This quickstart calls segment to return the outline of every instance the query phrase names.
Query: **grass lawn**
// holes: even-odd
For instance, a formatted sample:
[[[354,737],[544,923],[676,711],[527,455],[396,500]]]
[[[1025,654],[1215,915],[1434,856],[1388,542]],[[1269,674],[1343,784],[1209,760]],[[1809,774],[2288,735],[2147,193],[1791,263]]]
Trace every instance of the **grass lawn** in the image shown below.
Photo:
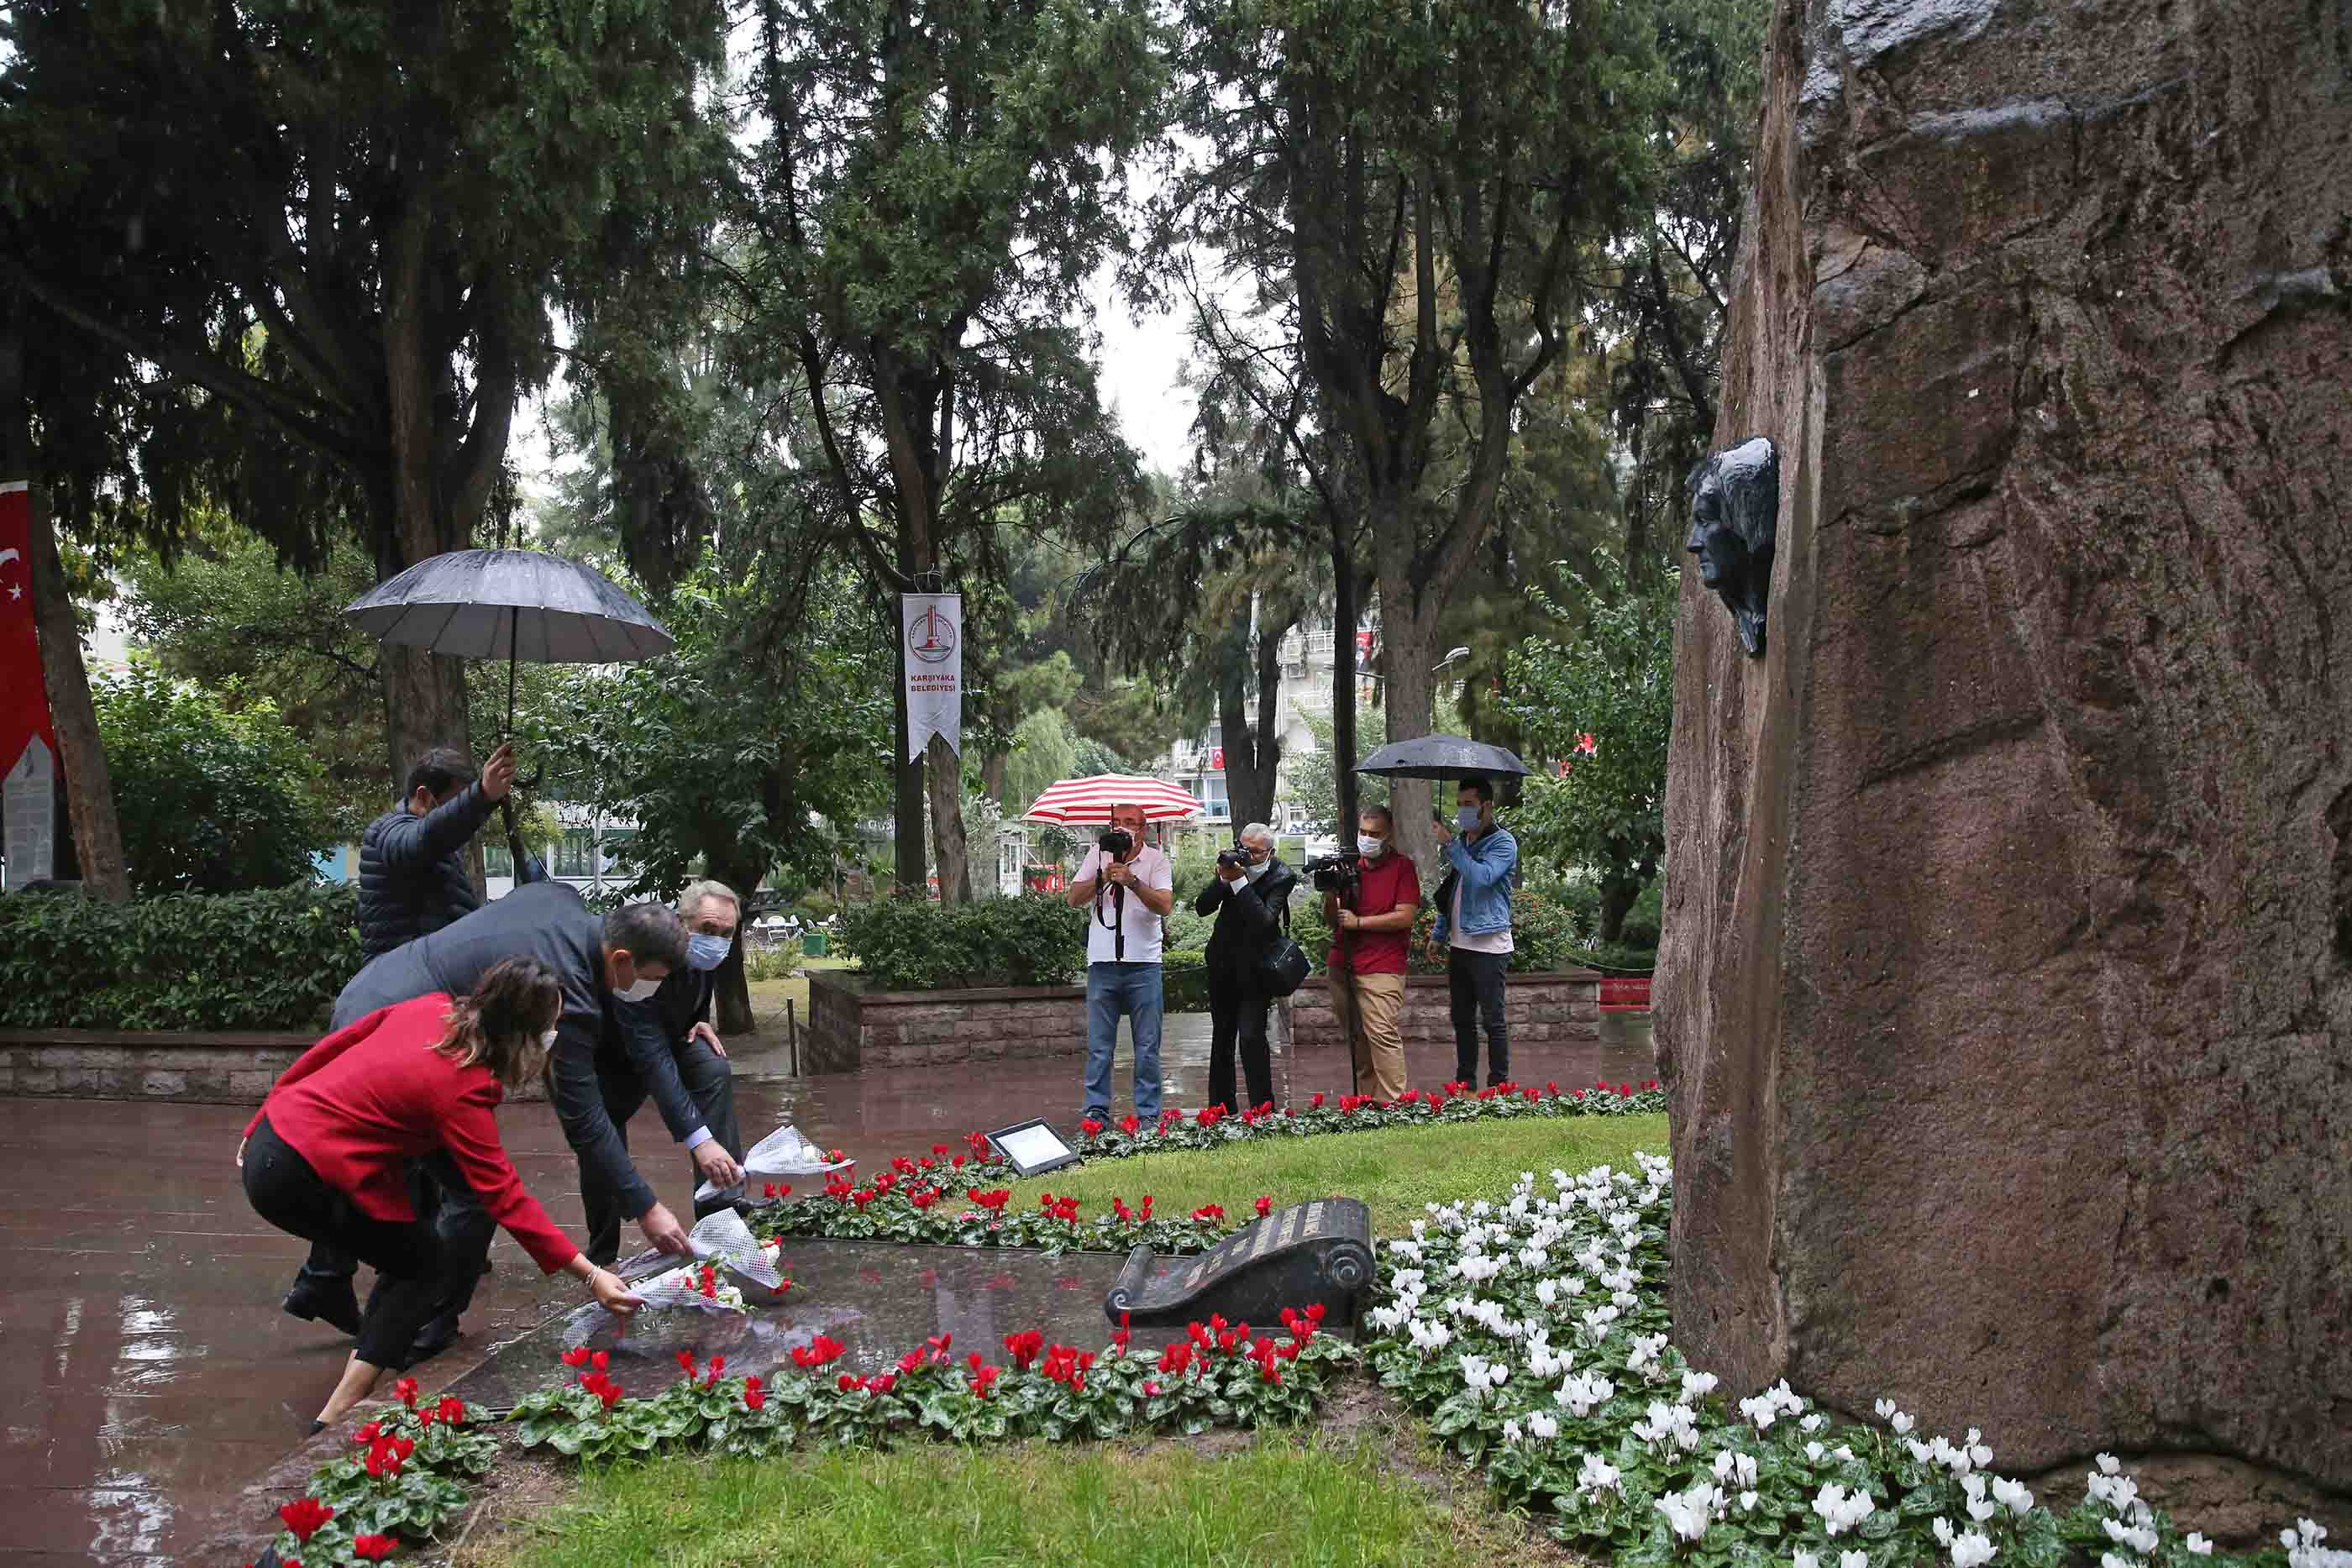
[[[850,960],[827,956],[804,959],[801,972],[787,979],[749,982],[750,999],[759,1035],[764,1037],[773,1035],[781,1039],[785,1030],[785,1005],[787,998],[794,1002],[802,1029],[808,1029],[810,1017],[810,984],[807,975],[809,970],[839,970],[855,967]]]
[[[1545,1179],[1555,1167],[1574,1174],[1601,1164],[1630,1168],[1636,1150],[1663,1155],[1668,1151],[1667,1118],[1663,1115],[1510,1120],[1265,1140],[1225,1149],[1103,1161],[1055,1172],[1016,1185],[1013,1207],[1032,1207],[1040,1192],[1076,1196],[1095,1214],[1117,1196],[1134,1205],[1150,1193],[1159,1216],[1181,1215],[1210,1203],[1222,1205],[1232,1221],[1251,1218],[1250,1204],[1262,1194],[1283,1204],[1337,1195],[1359,1197],[1369,1205],[1375,1234],[1402,1234],[1429,1202],[1468,1197],[1501,1197],[1524,1170]]]
[[[1310,1429],[1151,1442],[961,1448],[918,1438],[887,1453],[803,1451],[760,1462],[680,1458],[565,1473],[557,1507],[541,1499],[489,1504],[490,1530],[457,1557],[467,1568],[589,1568],[624,1564],[984,1564],[1221,1565],[1462,1563],[1471,1568],[1578,1562],[1521,1520],[1498,1511],[1475,1478],[1437,1457],[1420,1423],[1359,1379],[1349,1380]],[[1521,1172],[1630,1166],[1635,1150],[1664,1151],[1667,1120],[1663,1115],[1502,1121],[1275,1140],[1212,1151],[1100,1162],[1018,1184],[1016,1204],[1045,1190],[1078,1196],[1093,1212],[1117,1195],[1173,1215],[1214,1201],[1239,1221],[1261,1193],[1283,1203],[1342,1193],[1368,1202],[1376,1232],[1401,1233],[1428,1202],[1504,1195]]]
[[[1131,1565],[1463,1564],[1475,1568],[1565,1559],[1549,1542],[1490,1505],[1472,1480],[1424,1470],[1417,1481],[1399,1474],[1399,1464],[1418,1471],[1411,1429],[1337,1437],[1271,1432],[1220,1455],[1183,1443],[968,1448],[918,1442],[884,1454],[834,1452],[761,1462],[667,1463],[586,1473],[567,1506],[495,1537],[464,1561],[532,1568],[617,1568],[621,1565],[814,1564],[833,1568],[874,1564]]]

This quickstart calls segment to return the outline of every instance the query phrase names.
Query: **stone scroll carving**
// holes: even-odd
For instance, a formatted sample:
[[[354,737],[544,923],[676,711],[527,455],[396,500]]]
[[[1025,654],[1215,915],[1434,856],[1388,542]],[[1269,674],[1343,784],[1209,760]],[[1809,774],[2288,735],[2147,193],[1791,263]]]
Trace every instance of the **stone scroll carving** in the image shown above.
[[[1702,583],[1717,593],[1731,614],[1747,654],[1759,657],[1765,650],[1767,605],[1774,558],[1779,499],[1777,451],[1770,440],[1758,436],[1730,449],[1709,455],[1694,469],[1688,480],[1692,524],[1685,548],[1696,557]]]

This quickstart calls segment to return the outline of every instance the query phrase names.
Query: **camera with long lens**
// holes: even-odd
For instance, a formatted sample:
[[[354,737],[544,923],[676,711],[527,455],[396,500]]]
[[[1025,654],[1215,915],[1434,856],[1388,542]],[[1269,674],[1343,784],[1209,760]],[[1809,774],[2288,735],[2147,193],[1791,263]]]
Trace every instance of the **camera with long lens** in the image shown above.
[[[1126,829],[1113,827],[1103,832],[1098,839],[1098,846],[1106,856],[1117,860],[1123,860],[1134,851],[1135,840]]]
[[[1359,851],[1351,847],[1343,849],[1329,856],[1313,858],[1307,861],[1302,868],[1317,891],[1324,893],[1345,893],[1353,889],[1360,879],[1362,856]]]
[[[1247,851],[1236,847],[1219,851],[1217,857],[1217,864],[1221,869],[1230,867],[1247,871],[1253,862]]]

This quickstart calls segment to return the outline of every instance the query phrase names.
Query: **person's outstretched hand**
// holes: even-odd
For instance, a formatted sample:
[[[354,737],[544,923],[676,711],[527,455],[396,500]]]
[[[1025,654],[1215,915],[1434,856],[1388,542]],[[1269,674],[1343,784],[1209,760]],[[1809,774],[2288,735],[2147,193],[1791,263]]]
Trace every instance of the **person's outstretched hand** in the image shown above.
[[[693,1162],[707,1180],[722,1188],[734,1186],[743,1180],[743,1172],[740,1166],[715,1137],[699,1145],[693,1152]]]
[[[592,1274],[588,1284],[598,1304],[620,1316],[630,1316],[643,1305],[642,1299],[631,1291],[623,1281],[610,1270],[598,1268]]]
[[[494,802],[504,799],[510,789],[516,774],[516,760],[512,741],[501,743],[492,753],[484,767],[479,779],[485,798]]]
[[[691,1250],[687,1232],[666,1207],[656,1202],[638,1221],[642,1232],[648,1243],[664,1254],[673,1256],[688,1256]]]

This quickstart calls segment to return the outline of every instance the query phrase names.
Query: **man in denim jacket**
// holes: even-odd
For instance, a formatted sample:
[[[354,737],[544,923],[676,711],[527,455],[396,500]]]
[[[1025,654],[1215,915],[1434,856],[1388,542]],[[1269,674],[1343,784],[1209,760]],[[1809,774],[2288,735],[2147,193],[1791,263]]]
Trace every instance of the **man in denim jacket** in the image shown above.
[[[1444,955],[1448,968],[1452,1019],[1457,1049],[1456,1081],[1476,1083],[1478,1024],[1483,1017],[1488,1044],[1489,1086],[1507,1082],[1509,1071],[1507,1028],[1505,1014],[1505,977],[1512,949],[1511,891],[1518,859],[1514,837],[1495,821],[1493,785],[1483,777],[1462,779],[1457,793],[1458,816],[1452,829],[1441,820],[1436,827],[1450,870],[1437,892],[1436,920],[1430,945],[1433,958]]]

